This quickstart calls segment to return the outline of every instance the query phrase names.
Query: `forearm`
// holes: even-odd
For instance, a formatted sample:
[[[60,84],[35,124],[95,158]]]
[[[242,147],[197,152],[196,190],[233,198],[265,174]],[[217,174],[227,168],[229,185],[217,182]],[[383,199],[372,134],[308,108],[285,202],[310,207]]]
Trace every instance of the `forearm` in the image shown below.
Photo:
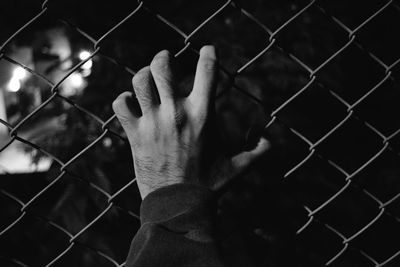
[[[141,221],[142,225],[132,242],[130,251],[127,260],[126,266],[210,266],[223,266],[222,262],[219,256],[216,243],[214,236],[214,224],[216,209],[215,199],[212,191],[204,187],[190,184],[175,184],[157,190],[149,194],[144,200],[141,207]]]

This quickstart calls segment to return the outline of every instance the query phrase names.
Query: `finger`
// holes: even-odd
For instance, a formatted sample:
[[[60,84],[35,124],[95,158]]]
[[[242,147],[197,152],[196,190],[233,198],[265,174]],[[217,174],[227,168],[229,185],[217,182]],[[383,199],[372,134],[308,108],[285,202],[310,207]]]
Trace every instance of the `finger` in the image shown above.
[[[122,126],[126,132],[131,131],[135,126],[140,116],[140,112],[139,107],[137,101],[133,96],[131,92],[125,92],[121,94],[113,101],[112,106],[113,110]]]
[[[151,62],[150,67],[151,73],[154,79],[155,84],[157,88],[160,99],[161,104],[166,106],[171,104],[174,100],[173,83],[173,76],[171,64],[172,59],[170,54],[167,50],[163,50],[157,54]]]
[[[132,80],[132,85],[137,99],[138,99],[143,115],[151,110],[157,105],[159,104],[157,92],[155,88],[154,81],[149,67],[145,67],[135,74]]]
[[[233,170],[234,175],[235,174],[240,174],[248,168],[252,162],[253,162],[267,151],[270,147],[270,142],[266,139],[262,136],[258,142],[256,147],[250,151],[245,151],[240,153],[231,158]]]
[[[234,156],[224,164],[223,163],[219,171],[219,175],[215,179],[213,187],[214,190],[219,190],[235,178],[244,173],[250,165],[267,151],[269,150],[271,146],[269,141],[263,137],[261,137],[257,145],[253,150],[249,151],[245,151],[238,154]]]
[[[200,55],[197,66],[193,89],[189,96],[189,100],[198,116],[205,115],[207,114],[207,111],[216,86],[217,78],[217,60],[216,51],[214,46],[203,46],[200,51]]]

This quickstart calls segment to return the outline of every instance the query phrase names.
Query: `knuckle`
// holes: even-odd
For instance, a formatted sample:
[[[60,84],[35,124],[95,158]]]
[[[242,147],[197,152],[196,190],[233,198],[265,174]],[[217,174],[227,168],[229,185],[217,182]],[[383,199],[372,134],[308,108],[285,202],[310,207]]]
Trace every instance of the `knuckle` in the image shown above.
[[[155,61],[162,60],[169,60],[170,58],[170,52],[167,50],[163,50],[161,51],[155,55],[154,59]]]
[[[120,94],[114,101],[113,100],[112,107],[115,113],[121,113],[121,107],[125,102],[126,101],[122,101],[125,99],[126,95],[124,92],[123,94]]]
[[[117,113],[117,117],[122,126],[129,126],[131,123],[131,119],[127,114],[121,113]]]
[[[151,88],[147,87],[142,87],[140,88],[135,90],[136,97],[138,100],[139,98],[141,102],[140,106],[141,104],[142,113],[144,108],[150,108],[150,106],[152,110],[156,109],[155,105],[156,103],[151,94],[145,90],[151,90]]]
[[[147,87],[141,86],[136,86],[135,89],[135,93],[136,97],[142,101],[145,101],[147,104],[147,102],[151,102],[151,97],[145,92],[146,88]]]
[[[131,123],[131,115],[127,113],[127,108],[126,99],[128,92],[122,94],[114,100],[112,104],[112,108],[118,119],[123,126],[128,125]]]
[[[163,86],[170,86],[174,83],[172,75],[171,64],[171,56],[169,51],[165,50],[163,50],[156,55],[152,61],[150,65],[150,69],[152,77],[154,78],[155,82],[162,85]]]
[[[168,66],[168,65],[170,58],[170,52],[166,50],[162,50],[164,51],[159,52],[153,59],[150,65],[150,70],[151,68],[152,73],[156,73],[164,71]]]
[[[129,117],[123,114],[119,114],[118,117],[118,119],[123,126],[127,126],[130,125],[131,122]]]
[[[150,71],[150,69],[148,65],[140,70],[133,76],[132,80],[132,84],[134,87],[136,86],[140,87],[143,86],[148,83],[149,79]]]
[[[146,67],[142,69],[132,78],[132,86],[133,86],[136,97],[147,103],[152,103],[153,101],[153,96],[152,87],[151,83],[152,83],[150,71],[149,67]]]

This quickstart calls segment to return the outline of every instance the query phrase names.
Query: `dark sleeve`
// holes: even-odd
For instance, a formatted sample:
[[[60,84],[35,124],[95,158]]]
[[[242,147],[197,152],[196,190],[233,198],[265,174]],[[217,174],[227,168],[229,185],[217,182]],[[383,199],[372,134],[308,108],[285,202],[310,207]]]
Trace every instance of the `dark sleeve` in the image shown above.
[[[212,191],[204,187],[190,184],[177,184],[165,187],[152,192],[144,199],[141,205],[141,227],[133,239],[126,263],[126,267],[153,266],[172,266],[176,267],[183,266],[223,266],[220,260],[215,241],[213,237],[215,215],[216,213],[216,200]]]

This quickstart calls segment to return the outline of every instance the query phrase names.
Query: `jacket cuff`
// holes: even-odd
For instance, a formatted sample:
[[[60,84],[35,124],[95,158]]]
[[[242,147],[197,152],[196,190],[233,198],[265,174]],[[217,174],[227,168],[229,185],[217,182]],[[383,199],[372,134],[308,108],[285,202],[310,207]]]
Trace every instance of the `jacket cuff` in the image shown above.
[[[184,183],[167,186],[156,190],[146,196],[142,203],[140,212],[142,225],[146,223],[152,223],[161,224],[172,231],[179,232],[191,232],[195,231],[210,233],[216,214],[216,198],[214,192],[203,186]]]

